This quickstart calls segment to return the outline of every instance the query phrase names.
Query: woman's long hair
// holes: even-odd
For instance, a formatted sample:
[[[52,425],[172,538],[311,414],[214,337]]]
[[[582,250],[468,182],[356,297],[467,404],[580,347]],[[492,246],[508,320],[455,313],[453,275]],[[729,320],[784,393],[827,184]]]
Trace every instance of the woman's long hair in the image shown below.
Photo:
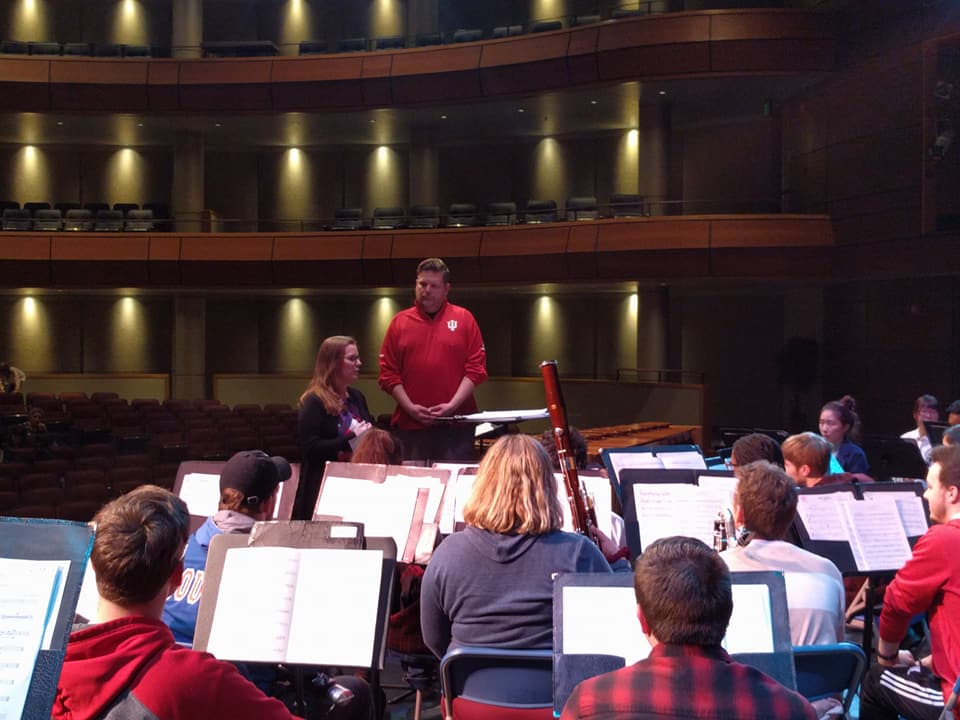
[[[563,512],[558,495],[557,481],[549,458],[540,443],[527,435],[515,434],[502,437],[489,449],[480,464],[471,495],[464,508],[464,519],[467,524],[493,532],[508,534],[546,534],[563,526]]]
[[[300,398],[301,405],[309,395],[316,395],[320,400],[329,414],[339,414],[343,406],[343,400],[338,389],[335,385],[336,374],[339,373],[346,349],[350,345],[356,345],[356,340],[348,336],[331,336],[322,341],[318,349],[312,380]]]

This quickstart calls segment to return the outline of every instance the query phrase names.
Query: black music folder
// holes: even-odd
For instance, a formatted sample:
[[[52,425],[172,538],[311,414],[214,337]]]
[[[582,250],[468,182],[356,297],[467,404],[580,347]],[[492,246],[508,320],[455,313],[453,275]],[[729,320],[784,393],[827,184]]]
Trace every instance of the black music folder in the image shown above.
[[[554,712],[560,713],[574,687],[585,679],[635,663],[649,655],[650,646],[642,632],[637,616],[632,574],[575,573],[559,575],[554,584]],[[724,641],[725,648],[736,660],[755,667],[793,690],[796,686],[784,577],[781,572],[732,572],[734,608]]]
[[[207,651],[224,660],[381,669],[383,664],[397,550],[391,538],[365,537],[359,523],[287,521],[256,523],[251,535],[216,535],[210,544],[193,648]],[[237,632],[237,627],[256,627],[258,632]]]
[[[0,638],[17,641],[0,643],[0,660],[4,664],[0,674],[5,683],[0,699],[0,716],[36,720],[49,718],[54,703],[58,681],[72,625],[86,563],[92,548],[94,533],[92,528],[84,523],[53,520],[0,517],[0,594],[3,604],[3,621],[0,625]]]

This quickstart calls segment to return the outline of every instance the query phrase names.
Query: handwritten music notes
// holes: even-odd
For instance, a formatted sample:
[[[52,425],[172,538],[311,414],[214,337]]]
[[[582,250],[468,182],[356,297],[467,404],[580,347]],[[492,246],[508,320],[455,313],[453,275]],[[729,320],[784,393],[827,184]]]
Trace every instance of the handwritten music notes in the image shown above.
[[[698,538],[712,547],[714,522],[720,510],[729,507],[729,490],[721,485],[711,485],[700,487],[691,484],[653,483],[649,484],[637,483],[633,488],[642,549],[661,537],[680,535]],[[683,508],[683,512],[677,512],[677,508]]]
[[[25,704],[39,650],[50,646],[53,626],[59,610],[63,592],[63,586],[69,566],[69,562],[0,558],[0,720],[20,718]]]
[[[246,547],[227,550],[207,650],[221,659],[240,661],[364,667],[371,665],[377,628],[382,553],[376,550],[304,549],[278,547]]]

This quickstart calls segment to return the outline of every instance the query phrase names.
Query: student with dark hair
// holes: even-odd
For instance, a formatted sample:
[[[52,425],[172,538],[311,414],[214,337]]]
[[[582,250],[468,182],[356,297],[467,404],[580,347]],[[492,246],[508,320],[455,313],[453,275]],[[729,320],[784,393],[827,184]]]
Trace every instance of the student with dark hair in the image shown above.
[[[844,636],[844,588],[841,573],[831,561],[811,553],[783,540],[796,515],[798,498],[794,481],[781,469],[766,461],[757,461],[737,469],[738,483],[733,502],[735,519],[738,527],[744,527],[749,534],[750,543],[723,551],[720,556],[732,571],[779,571],[785,574],[792,645],[828,644],[842,641]]]
[[[956,445],[960,445],[960,424],[949,427],[943,434],[943,445],[947,446]]]
[[[762,460],[776,464],[782,468],[784,464],[784,460],[780,446],[774,439],[764,433],[752,433],[736,440],[731,448],[730,465],[734,468]]]
[[[730,572],[718,554],[698,539],[675,536],[658,540],[647,547],[636,563],[634,582],[638,620],[653,649],[648,657],[631,666],[584,681],[573,690],[564,707],[560,720],[634,718],[697,718],[701,720],[756,720],[772,718],[816,719],[812,706],[802,697],[752,667],[734,661],[721,646],[733,608]]]
[[[161,618],[165,599],[181,582],[183,567],[182,559],[189,533],[189,513],[185,503],[167,490],[154,486],[142,486],[105,505],[95,517],[96,531],[91,558],[100,597],[96,623],[71,633],[51,717],[75,720],[91,720],[95,718],[124,718],[163,719],[214,717],[286,720],[293,717],[281,701],[269,698],[241,675],[234,665],[178,645]]]
[[[833,454],[843,471],[850,473],[868,473],[869,467],[865,454],[855,441],[859,438],[860,420],[856,412],[856,403],[853,397],[847,395],[837,401],[830,401],[823,406],[819,420],[819,433],[833,446]]]
[[[933,449],[924,495],[930,510],[931,527],[914,545],[911,557],[898,572],[885,591],[877,645],[877,663],[863,679],[860,702],[860,720],[938,719],[960,669],[960,555],[957,551],[960,546],[960,446],[942,446]],[[914,616],[924,612],[928,614],[931,655],[917,662],[908,651],[900,651],[900,644]]]
[[[956,400],[949,405],[946,409],[947,419],[948,424],[952,426],[956,425],[960,425],[960,400]]]
[[[190,646],[193,642],[198,610],[203,587],[206,562],[211,539],[220,534],[249,534],[255,522],[272,519],[281,482],[291,478],[291,467],[283,457],[272,457],[259,450],[237,452],[222,468],[219,481],[220,499],[217,513],[209,518],[189,539],[184,557],[184,567],[180,584],[167,600],[163,612],[163,619],[170,627],[177,641]]]
[[[925,422],[939,422],[939,405],[936,396],[925,394],[918,397],[915,401],[913,416],[916,427],[902,434],[900,438],[916,442],[923,459],[929,466],[932,447],[926,428]]]

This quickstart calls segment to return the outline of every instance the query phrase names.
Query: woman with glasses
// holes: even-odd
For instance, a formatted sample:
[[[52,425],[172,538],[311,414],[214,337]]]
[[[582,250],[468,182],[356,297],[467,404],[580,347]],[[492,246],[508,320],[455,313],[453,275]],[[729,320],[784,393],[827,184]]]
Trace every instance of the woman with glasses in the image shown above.
[[[292,518],[308,520],[312,518],[326,462],[340,460],[349,460],[353,442],[372,427],[373,422],[363,393],[349,386],[359,377],[361,363],[356,341],[349,336],[331,336],[322,341],[317,353],[313,377],[300,399],[299,420],[299,434],[303,460],[298,490]]]

